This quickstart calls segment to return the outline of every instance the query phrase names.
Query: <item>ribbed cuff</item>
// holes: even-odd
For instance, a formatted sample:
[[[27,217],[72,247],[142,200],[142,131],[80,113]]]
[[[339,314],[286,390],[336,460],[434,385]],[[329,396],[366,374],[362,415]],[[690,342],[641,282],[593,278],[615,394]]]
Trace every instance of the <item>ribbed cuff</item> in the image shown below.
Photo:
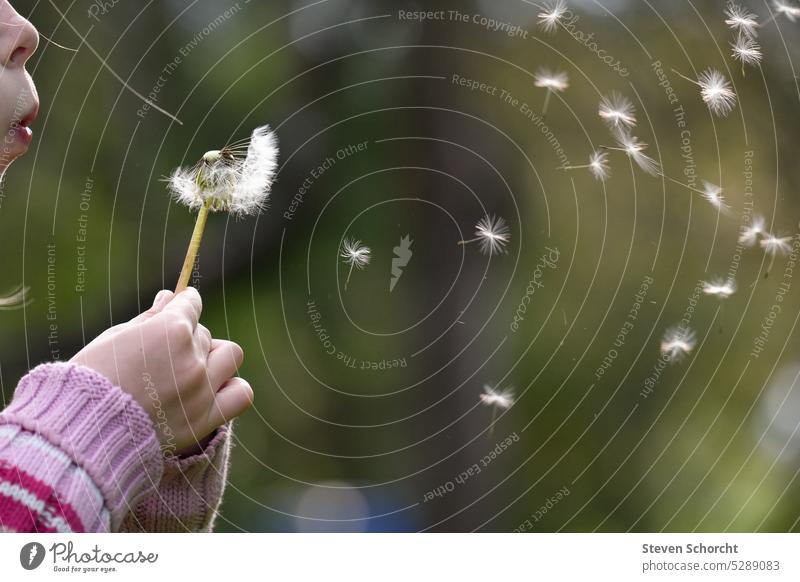
[[[31,432],[38,434],[69,455],[75,463],[87,472],[102,493],[111,517],[111,529],[115,531],[127,513],[145,495],[156,487],[162,477],[164,466],[158,440],[150,418],[135,400],[93,369],[69,363],[52,363],[38,366],[20,381],[11,403],[0,416],[0,423],[18,425]]]

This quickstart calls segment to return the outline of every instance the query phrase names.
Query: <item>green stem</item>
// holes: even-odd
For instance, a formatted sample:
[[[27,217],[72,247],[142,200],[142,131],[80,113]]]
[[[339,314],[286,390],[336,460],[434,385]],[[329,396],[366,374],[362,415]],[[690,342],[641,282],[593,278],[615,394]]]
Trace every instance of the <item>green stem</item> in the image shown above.
[[[175,291],[176,294],[181,292],[187,288],[195,263],[202,239],[209,212],[209,202],[205,202],[199,211],[194,229],[181,272]]]

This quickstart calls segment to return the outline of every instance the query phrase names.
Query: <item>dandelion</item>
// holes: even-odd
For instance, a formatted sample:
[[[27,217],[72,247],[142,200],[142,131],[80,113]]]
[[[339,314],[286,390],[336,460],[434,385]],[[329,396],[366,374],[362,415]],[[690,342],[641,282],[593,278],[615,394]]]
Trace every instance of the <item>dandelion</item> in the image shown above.
[[[726,18],[725,22],[731,29],[748,38],[753,39],[757,36],[757,30],[759,26],[758,21],[758,16],[731,0],[725,10],[725,14]]]
[[[765,219],[757,214],[752,220],[750,225],[742,229],[738,242],[747,247],[753,247],[757,241],[759,236],[765,233]]]
[[[660,166],[658,162],[644,153],[648,145],[629,133],[625,130],[620,129],[614,132],[618,147],[602,146],[602,149],[622,151],[645,172],[651,175],[656,176],[660,175]]]
[[[773,0],[773,5],[775,9],[775,13],[770,21],[781,15],[785,16],[792,23],[796,22],[800,16],[800,6],[791,2],[790,0]]]
[[[723,189],[719,186],[704,180],[703,183],[703,189],[702,194],[705,199],[721,212],[726,213],[731,209],[725,202],[723,194],[722,196]]]
[[[221,149],[208,151],[194,167],[176,168],[168,179],[168,188],[177,202],[198,211],[198,216],[176,289],[176,293],[184,290],[188,283],[202,239],[209,212],[226,212],[236,216],[256,215],[263,208],[269,195],[277,166],[278,149],[276,136],[266,125],[255,129],[249,139],[234,143]]]
[[[345,284],[345,290],[347,289],[349,282],[351,276],[354,268],[361,270],[371,261],[371,251],[369,247],[362,245],[360,240],[346,239],[343,241],[340,256],[345,263],[350,265],[350,269]]]
[[[673,72],[688,81],[700,87],[702,100],[706,103],[711,112],[721,117],[725,117],[735,108],[737,100],[735,92],[731,89],[731,84],[724,75],[715,69],[709,68],[699,74],[696,80],[690,78],[673,69]]]
[[[703,282],[703,288],[702,290],[705,295],[714,296],[721,299],[729,297],[736,291],[736,286],[735,281],[731,280],[723,281],[721,279],[717,279],[710,282]]]
[[[497,390],[488,385],[484,385],[484,392],[480,396],[480,400],[484,405],[492,407],[492,417],[490,425],[489,437],[493,433],[497,412],[500,409],[505,410],[509,409],[515,403],[513,388],[508,387],[502,390]]]
[[[15,310],[27,306],[31,301],[29,296],[30,288],[26,287],[18,286],[5,295],[0,295],[0,310]]]
[[[569,87],[569,78],[567,72],[555,71],[555,72],[545,68],[540,68],[534,76],[535,78],[534,84],[538,87],[545,88],[547,91],[542,112],[542,117],[546,116],[551,95],[555,92],[563,92]]]
[[[606,96],[602,97],[599,107],[599,116],[613,129],[617,129],[625,127],[630,128],[634,127],[637,122],[635,115],[635,109],[633,103],[625,96],[617,92],[612,92],[610,96]]]
[[[510,241],[510,230],[505,221],[502,217],[489,216],[488,214],[477,223],[475,233],[476,237],[469,240],[463,240],[458,243],[463,245],[476,242],[480,242],[480,251],[484,254],[490,255],[507,252],[505,248]]]
[[[563,0],[548,0],[544,5],[542,11],[538,13],[537,17],[539,22],[539,26],[546,32],[551,34],[555,33],[559,24],[567,11],[567,3]]]
[[[590,159],[588,164],[571,166],[562,166],[558,168],[562,170],[589,169],[593,176],[598,180],[602,181],[609,177],[611,173],[608,161],[608,152],[602,151],[596,151],[591,154]]]
[[[761,246],[765,253],[771,257],[768,267],[765,273],[765,278],[768,278],[770,272],[778,255],[784,256],[790,252],[792,248],[791,243],[792,237],[778,237],[772,234],[765,234],[760,243]]]
[[[672,363],[679,362],[694,349],[696,336],[695,332],[687,328],[681,326],[677,326],[667,330],[662,340],[660,349],[663,357],[668,361]]]
[[[742,62],[742,74],[745,72],[744,65],[757,66],[761,63],[763,56],[760,46],[756,41],[743,35],[739,35],[734,43],[731,43],[733,58]]]

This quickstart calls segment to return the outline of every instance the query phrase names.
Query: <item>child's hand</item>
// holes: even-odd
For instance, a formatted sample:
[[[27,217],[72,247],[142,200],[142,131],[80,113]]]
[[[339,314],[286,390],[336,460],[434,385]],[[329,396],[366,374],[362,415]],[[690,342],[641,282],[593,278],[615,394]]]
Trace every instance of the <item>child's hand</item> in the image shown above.
[[[202,309],[202,301],[196,289],[190,288],[176,296],[171,291],[161,291],[156,297],[152,308],[128,322],[109,329],[82,349],[71,361],[94,369],[127,392],[148,412],[156,427],[163,448],[173,453],[187,452],[220,426],[247,410],[252,404],[253,392],[247,381],[234,376],[243,359],[243,350],[233,342],[213,339],[208,329],[198,323]]]

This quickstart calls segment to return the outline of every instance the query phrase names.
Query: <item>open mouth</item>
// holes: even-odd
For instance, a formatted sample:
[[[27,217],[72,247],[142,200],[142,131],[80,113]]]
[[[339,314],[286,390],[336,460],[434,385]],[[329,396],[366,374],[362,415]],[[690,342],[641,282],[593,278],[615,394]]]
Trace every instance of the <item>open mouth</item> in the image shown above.
[[[12,130],[25,142],[30,144],[33,134],[32,130],[30,126],[35,120],[38,114],[39,104],[35,103],[33,108],[22,118],[12,124]]]

